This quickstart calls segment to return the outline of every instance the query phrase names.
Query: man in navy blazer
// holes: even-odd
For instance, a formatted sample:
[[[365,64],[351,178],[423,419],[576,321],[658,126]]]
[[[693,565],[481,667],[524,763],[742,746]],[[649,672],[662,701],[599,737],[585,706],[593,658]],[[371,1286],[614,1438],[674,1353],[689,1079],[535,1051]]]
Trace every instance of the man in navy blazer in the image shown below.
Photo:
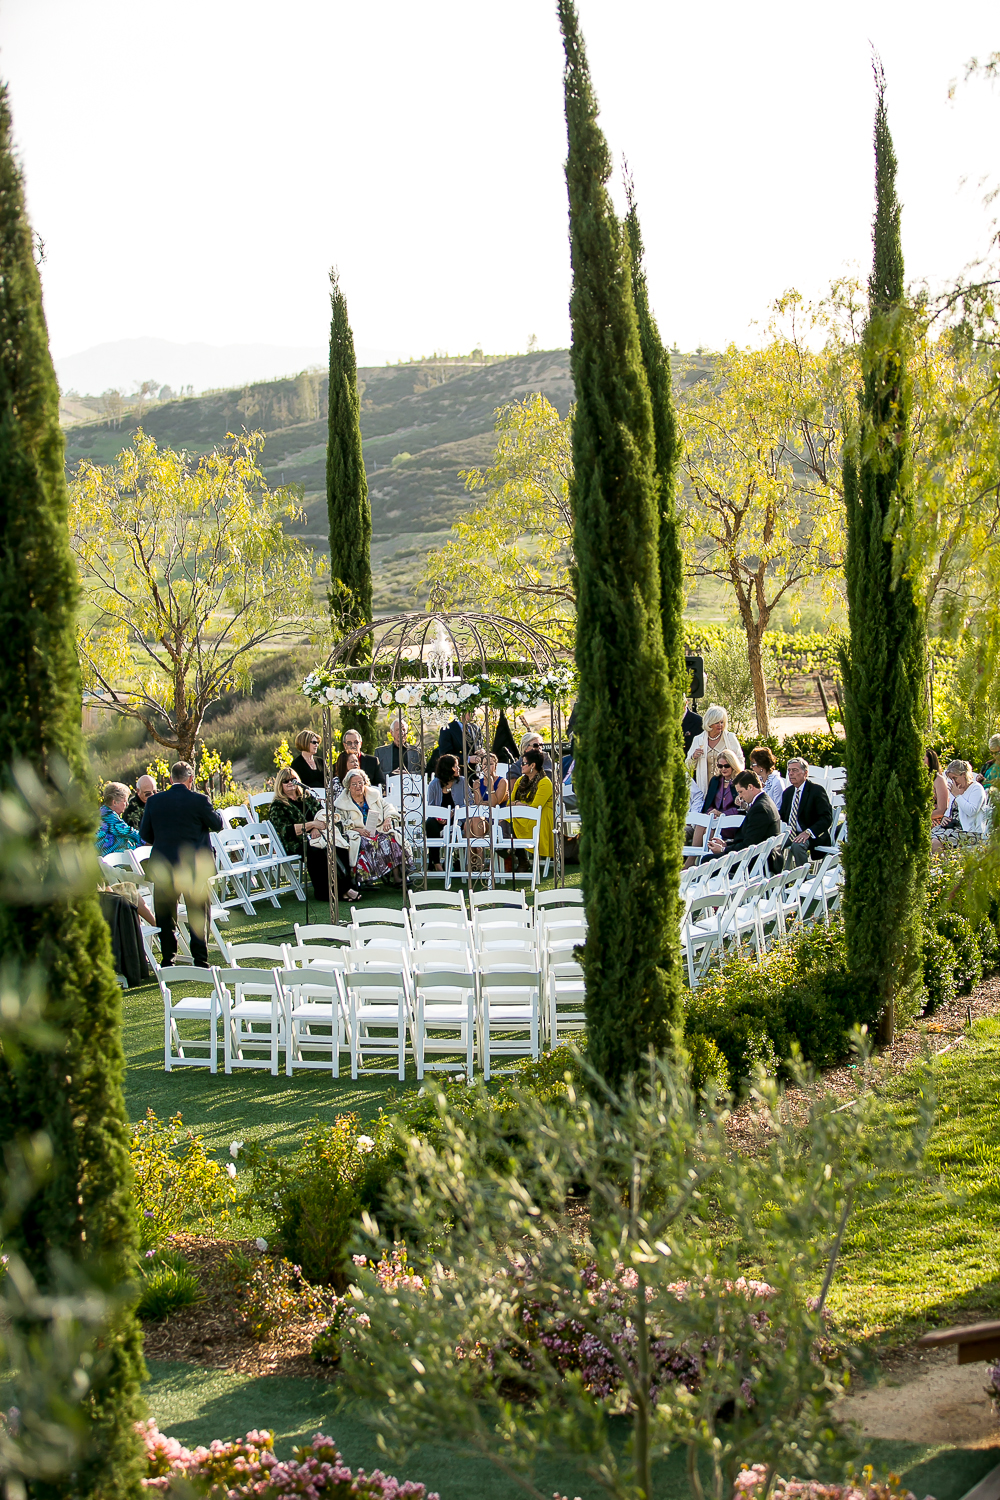
[[[148,798],[138,832],[142,841],[152,846],[151,867],[154,883],[154,912],[160,936],[161,966],[172,966],[177,950],[177,907],[180,894],[185,896],[192,960],[197,967],[208,967],[207,931],[208,893],[204,870],[199,877],[198,866],[212,861],[210,833],[222,831],[223,821],[206,796],[193,790],[193,768],[181,760],[171,768],[171,788]]]
[[[741,851],[777,836],[780,832],[780,822],[777,808],[769,796],[763,791],[759,778],[754,771],[742,771],[733,780],[733,787],[739,804],[745,811],[744,822],[726,838],[714,837],[708,846],[713,854],[719,856],[731,851]]]
[[[816,857],[813,852],[815,845],[830,844],[833,818],[832,804],[825,788],[808,779],[810,767],[804,759],[794,757],[787,762],[789,784],[781,798],[780,815],[789,828],[789,851],[796,864],[804,864],[808,858]]]

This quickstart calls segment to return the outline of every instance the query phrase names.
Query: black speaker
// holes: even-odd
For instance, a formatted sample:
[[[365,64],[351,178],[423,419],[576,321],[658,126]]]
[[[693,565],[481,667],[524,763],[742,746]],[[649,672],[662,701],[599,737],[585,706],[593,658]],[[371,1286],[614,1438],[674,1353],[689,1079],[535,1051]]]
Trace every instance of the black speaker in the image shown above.
[[[690,673],[690,680],[687,697],[694,699],[705,697],[705,683],[704,660],[701,655],[685,655],[686,670]]]

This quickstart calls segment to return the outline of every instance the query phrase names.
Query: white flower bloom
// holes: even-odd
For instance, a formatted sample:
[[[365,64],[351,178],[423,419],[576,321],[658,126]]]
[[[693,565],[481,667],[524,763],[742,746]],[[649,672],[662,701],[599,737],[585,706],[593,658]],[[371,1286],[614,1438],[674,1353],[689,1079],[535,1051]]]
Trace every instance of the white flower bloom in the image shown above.
[[[373,1139],[366,1135],[359,1135],[356,1142],[357,1150],[363,1154],[367,1153],[374,1149],[375,1144]]]
[[[331,685],[326,688],[325,693],[326,699],[332,703],[337,701],[337,690]]]
[[[407,704],[409,700],[409,691],[404,687],[397,690],[394,696],[396,703],[403,705]]]
[[[261,1237],[258,1237],[255,1242],[258,1250],[262,1252],[266,1252],[268,1248],[268,1244],[267,1240]]]
[[[229,1150],[231,1156],[235,1159],[244,1145],[244,1140],[235,1140],[231,1142]]]
[[[356,1254],[352,1256],[352,1260],[355,1265],[359,1267],[363,1267],[367,1265],[367,1259],[364,1255]]]
[[[388,706],[392,701],[391,692],[387,689],[383,689],[380,696],[380,701],[383,706]]]
[[[477,694],[479,690],[476,686],[469,684],[464,684],[459,690],[458,695],[460,699],[465,700]]]
[[[226,1168],[228,1174],[231,1179],[235,1179],[237,1175],[237,1169],[235,1163],[230,1162]]]

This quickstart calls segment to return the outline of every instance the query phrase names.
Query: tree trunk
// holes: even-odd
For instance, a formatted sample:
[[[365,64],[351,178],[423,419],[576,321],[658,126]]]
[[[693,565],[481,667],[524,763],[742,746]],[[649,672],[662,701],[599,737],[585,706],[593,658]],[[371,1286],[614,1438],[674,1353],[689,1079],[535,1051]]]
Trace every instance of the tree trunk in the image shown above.
[[[767,697],[767,686],[764,674],[761,645],[763,627],[747,630],[748,655],[751,679],[753,688],[758,737],[765,739],[770,733],[769,707]]]

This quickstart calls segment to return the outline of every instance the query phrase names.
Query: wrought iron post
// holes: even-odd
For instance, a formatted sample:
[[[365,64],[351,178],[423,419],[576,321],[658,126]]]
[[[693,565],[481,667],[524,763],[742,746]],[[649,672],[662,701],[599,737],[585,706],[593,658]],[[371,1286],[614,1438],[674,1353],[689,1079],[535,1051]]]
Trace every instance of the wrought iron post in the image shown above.
[[[326,818],[326,843],[330,918],[333,925],[339,925],[339,902],[335,820],[333,789],[333,740],[331,708],[325,703],[322,710],[323,726],[323,754]]]

